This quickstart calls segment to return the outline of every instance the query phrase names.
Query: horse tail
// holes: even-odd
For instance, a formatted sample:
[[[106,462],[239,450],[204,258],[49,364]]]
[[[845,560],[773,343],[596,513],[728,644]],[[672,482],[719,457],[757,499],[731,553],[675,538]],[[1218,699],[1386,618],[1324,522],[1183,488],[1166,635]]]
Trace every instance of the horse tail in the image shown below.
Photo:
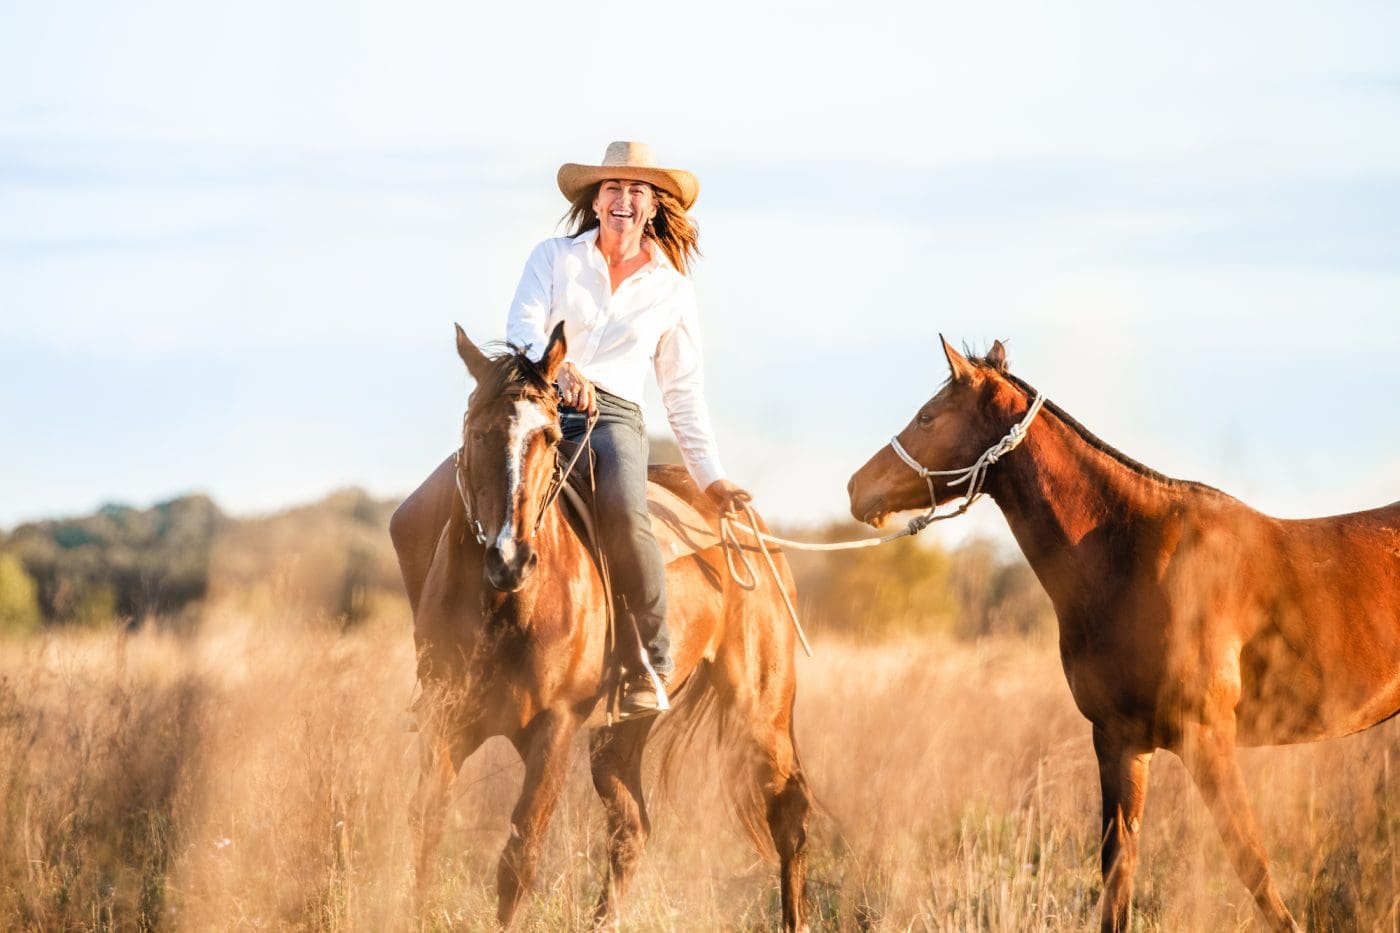
[[[791,715],[787,724],[787,738],[792,744],[791,764],[780,767],[773,757],[774,737],[763,735],[765,719],[754,706],[756,683],[738,689],[751,694],[742,701],[712,661],[702,662],[673,697],[672,711],[662,717],[652,738],[659,757],[658,787],[663,796],[673,796],[681,771],[702,768],[709,774],[722,776],[723,796],[737,828],[761,857],[779,861],[769,824],[769,803],[764,792],[769,781],[784,785],[795,775],[802,778]],[[739,639],[725,647],[752,659],[761,656],[775,661],[785,651],[790,666],[792,649],[785,638],[774,640],[768,626],[789,624],[764,566],[756,594],[734,579],[727,570],[721,546],[717,545],[713,556],[704,562],[730,616],[725,639]],[[718,529],[719,513],[714,504],[697,488],[683,468],[651,467],[649,476],[689,502]],[[796,604],[795,584],[785,554],[774,553],[781,585]],[[709,734],[715,740],[704,749],[695,749],[697,737]],[[768,530],[761,516],[755,516],[761,530]],[[750,602],[757,599],[768,599],[768,605]],[[803,779],[804,793],[811,794]]]
[[[672,701],[672,710],[663,716],[652,742],[658,753],[658,789],[663,797],[674,800],[680,776],[687,770],[703,769],[705,773],[722,775],[721,783],[727,808],[736,828],[759,856],[775,862],[778,857],[767,822],[767,808],[756,775],[760,763],[753,758],[757,752],[746,724],[733,705],[722,702],[710,662],[702,662],[687,680]],[[701,741],[707,736],[713,736],[712,744]]]

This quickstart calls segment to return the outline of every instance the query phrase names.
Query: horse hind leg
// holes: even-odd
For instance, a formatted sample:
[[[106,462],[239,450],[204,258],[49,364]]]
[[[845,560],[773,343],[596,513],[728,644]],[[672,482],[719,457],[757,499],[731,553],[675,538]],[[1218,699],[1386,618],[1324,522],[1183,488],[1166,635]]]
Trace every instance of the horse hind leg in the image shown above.
[[[761,833],[760,821],[765,824],[780,863],[780,889],[783,926],[785,931],[806,931],[805,904],[807,825],[812,805],[812,796],[801,767],[791,729],[791,699],[785,716],[769,716],[761,702],[744,714],[751,722],[748,771],[755,783],[756,796],[736,795],[744,825]],[[758,812],[749,814],[745,801],[753,798],[759,806]],[[761,845],[761,837],[755,836],[754,842]]]
[[[1211,811],[1220,834],[1239,878],[1251,892],[1259,909],[1272,929],[1283,931],[1295,931],[1300,929],[1277,892],[1269,871],[1267,855],[1260,839],[1236,757],[1234,718],[1232,713],[1227,721],[1219,724],[1194,724],[1186,728],[1182,748],[1182,759]]]
[[[780,669],[763,677],[749,661],[748,651],[730,655],[720,667],[723,682],[716,685],[731,722],[748,732],[747,753],[760,812],[754,814],[747,805],[751,792],[735,795],[742,821],[751,832],[761,833],[764,821],[780,863],[780,892],[784,931],[806,931],[805,912],[807,826],[812,806],[812,796],[804,775],[793,734],[793,708],[795,697],[795,676],[790,643],[784,652],[771,642],[761,643],[757,653],[761,664],[773,657]],[[778,612],[772,616],[786,627],[787,617]],[[761,836],[753,840],[761,845]]]
[[[595,928],[615,928],[618,923],[618,907],[641,857],[650,829],[641,782],[642,757],[647,737],[655,719],[649,718],[632,723],[594,731],[590,741],[590,762],[594,786],[603,803],[607,818],[609,865],[594,915]]]
[[[780,861],[781,900],[784,931],[804,930],[806,867],[807,825],[812,805],[812,797],[800,764],[790,730],[779,732],[768,751],[767,760],[760,770],[760,787],[766,801],[766,818],[769,830]]]

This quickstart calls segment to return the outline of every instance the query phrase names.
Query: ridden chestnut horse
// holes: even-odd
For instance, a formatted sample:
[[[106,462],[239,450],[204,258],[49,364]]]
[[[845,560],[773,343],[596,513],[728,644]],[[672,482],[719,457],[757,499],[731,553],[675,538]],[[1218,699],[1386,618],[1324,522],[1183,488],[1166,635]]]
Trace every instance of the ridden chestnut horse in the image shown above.
[[[1296,743],[1350,734],[1379,723],[1400,711],[1400,503],[1364,512],[1306,520],[1282,520],[1263,515],[1215,488],[1158,474],[1105,444],[1053,403],[1046,403],[1017,446],[986,471],[984,490],[997,504],[1057,611],[1062,664],[1076,705],[1091,724],[1102,789],[1102,929],[1127,930],[1150,758],[1158,748],[1179,754],[1211,811],[1236,871],[1273,929],[1297,928],[1276,890],[1236,760],[1236,746]],[[958,469],[972,463],[1025,417],[1038,393],[1010,372],[999,341],[984,359],[967,359],[943,342],[952,377],[895,439],[927,471]],[[877,523],[890,512],[930,506],[927,482],[887,446],[876,453],[849,481],[851,512],[857,519]],[[939,504],[964,491],[933,478]]]
[[[457,350],[477,384],[464,419],[462,448],[395,512],[390,529],[412,607],[419,661],[421,777],[413,809],[418,832],[417,883],[420,906],[433,878],[449,787],[464,759],[490,736],[506,736],[526,763],[524,782],[498,869],[498,920],[509,926],[536,871],[540,843],[568,771],[572,737],[601,701],[610,681],[604,580],[555,499],[549,498],[560,435],[554,377],[567,349],[561,324],[537,364],[518,351],[486,356],[457,328]],[[795,692],[794,633],[775,585],[745,591],[730,578],[720,546],[715,546],[667,565],[668,603],[676,669],[671,681],[675,710],[662,716],[660,728],[686,731],[709,711],[738,766],[730,776],[744,783],[727,788],[749,836],[765,850],[764,825],[781,864],[781,905],[785,930],[802,930],[807,817],[812,803],[791,733]],[[646,718],[594,730],[589,745],[593,783],[606,808],[610,864],[594,917],[599,924],[611,924],[650,830],[641,783],[642,752],[657,718]],[[692,483],[682,493],[713,524],[719,514]],[[794,586],[785,560],[775,555],[790,594]],[[667,744],[665,755],[680,755],[684,742]]]

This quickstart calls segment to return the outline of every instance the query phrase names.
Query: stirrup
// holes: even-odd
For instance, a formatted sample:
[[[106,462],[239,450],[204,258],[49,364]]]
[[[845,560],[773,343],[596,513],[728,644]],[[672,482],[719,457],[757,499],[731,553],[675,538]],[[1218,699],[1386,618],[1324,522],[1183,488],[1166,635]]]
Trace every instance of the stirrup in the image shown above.
[[[670,710],[670,704],[663,678],[648,669],[632,675],[624,682],[623,694],[619,704],[619,714],[624,721],[643,718]]]

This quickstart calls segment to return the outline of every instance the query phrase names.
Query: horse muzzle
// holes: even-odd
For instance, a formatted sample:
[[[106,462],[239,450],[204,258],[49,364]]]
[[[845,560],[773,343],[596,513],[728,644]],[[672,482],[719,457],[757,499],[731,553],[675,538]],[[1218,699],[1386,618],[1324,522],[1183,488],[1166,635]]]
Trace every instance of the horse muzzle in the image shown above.
[[[850,513],[855,520],[877,527],[881,527],[891,511],[885,504],[884,496],[864,497],[858,498],[852,494]]]
[[[512,540],[499,545],[493,544],[486,549],[484,564],[485,577],[490,586],[499,591],[509,593],[518,591],[523,587],[538,564],[538,556],[530,542],[518,543]]]
[[[871,465],[868,464],[851,477],[847,487],[851,515],[857,521],[879,526],[891,510],[886,506],[886,498],[878,488],[878,484],[868,480],[867,473]]]

